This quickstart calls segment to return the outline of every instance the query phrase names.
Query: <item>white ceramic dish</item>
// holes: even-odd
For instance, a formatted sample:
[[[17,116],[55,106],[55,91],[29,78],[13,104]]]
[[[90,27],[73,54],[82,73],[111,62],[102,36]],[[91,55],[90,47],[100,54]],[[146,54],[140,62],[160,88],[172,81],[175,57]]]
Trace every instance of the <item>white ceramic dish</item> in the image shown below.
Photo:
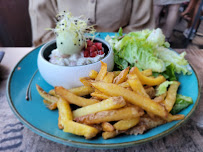
[[[45,81],[54,87],[55,86],[62,86],[67,89],[80,86],[83,84],[79,81],[80,77],[87,77],[90,71],[93,70],[99,71],[101,66],[101,64],[99,61],[91,64],[78,66],[62,66],[53,64],[48,61],[51,51],[56,48],[56,42],[57,41],[53,40],[44,45],[39,52],[38,57],[38,61],[37,61],[40,74],[44,79]],[[107,63],[108,67],[108,71],[112,71],[114,66],[114,62],[113,51],[110,45],[105,41],[99,38],[95,38],[93,42],[101,42],[104,49],[105,54],[106,54],[104,58],[100,61]]]

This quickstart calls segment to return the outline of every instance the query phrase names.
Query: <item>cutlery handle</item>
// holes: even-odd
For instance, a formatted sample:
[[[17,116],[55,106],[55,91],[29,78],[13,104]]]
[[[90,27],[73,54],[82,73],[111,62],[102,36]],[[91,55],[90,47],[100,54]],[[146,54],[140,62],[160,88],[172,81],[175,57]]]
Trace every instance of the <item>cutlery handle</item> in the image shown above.
[[[5,53],[4,51],[0,51],[0,63],[3,58]]]

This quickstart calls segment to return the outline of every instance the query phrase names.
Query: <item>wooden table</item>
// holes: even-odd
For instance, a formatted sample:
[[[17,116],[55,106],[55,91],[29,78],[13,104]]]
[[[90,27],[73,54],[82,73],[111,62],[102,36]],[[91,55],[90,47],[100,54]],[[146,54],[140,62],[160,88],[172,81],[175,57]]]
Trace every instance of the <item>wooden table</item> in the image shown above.
[[[33,49],[31,48],[0,48],[5,51],[5,55],[0,65],[0,151],[12,151],[21,152],[19,151],[27,152],[34,151],[32,152],[41,151],[68,151],[72,152],[81,151],[89,152],[96,151],[94,152],[108,151],[121,152],[128,151],[143,152],[147,151],[152,152],[163,151],[168,151],[172,152],[177,151],[191,152],[192,151],[197,152],[203,151],[203,97],[200,98],[200,102],[195,112],[189,121],[182,126],[171,134],[167,136],[157,140],[139,146],[116,150],[93,150],[76,148],[67,146],[57,143],[48,140],[34,133],[25,127],[16,117],[12,112],[7,102],[6,93],[6,84],[9,73],[17,62],[27,53]],[[177,52],[187,51],[187,55],[186,57],[195,69],[201,82],[203,81],[203,50],[180,50],[180,48]],[[201,86],[202,89],[202,83]]]

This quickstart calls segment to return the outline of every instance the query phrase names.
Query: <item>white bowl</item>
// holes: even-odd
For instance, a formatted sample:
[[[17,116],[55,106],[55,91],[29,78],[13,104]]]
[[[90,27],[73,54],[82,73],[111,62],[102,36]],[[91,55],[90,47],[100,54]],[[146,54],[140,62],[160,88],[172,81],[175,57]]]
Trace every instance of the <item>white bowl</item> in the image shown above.
[[[86,65],[76,66],[66,66],[56,65],[49,62],[49,56],[52,50],[56,48],[56,40],[52,40],[44,45],[41,49],[38,55],[38,65],[39,71],[41,75],[47,83],[48,83],[54,87],[57,86],[62,86],[67,89],[69,89],[75,87],[81,86],[83,84],[79,81],[80,77],[88,77],[89,72],[92,70],[100,71],[101,64],[100,61],[90,64]],[[110,45],[105,41],[101,39],[95,37],[94,42],[101,42],[104,49],[105,54],[106,54],[104,58],[101,61],[107,63],[108,71],[112,71],[114,66],[114,62],[113,51]]]

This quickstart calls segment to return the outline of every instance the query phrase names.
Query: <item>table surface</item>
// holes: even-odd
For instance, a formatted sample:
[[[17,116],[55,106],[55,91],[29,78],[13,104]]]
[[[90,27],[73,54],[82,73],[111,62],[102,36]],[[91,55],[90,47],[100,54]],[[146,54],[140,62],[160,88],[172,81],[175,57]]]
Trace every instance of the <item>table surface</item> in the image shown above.
[[[34,133],[28,129],[18,120],[9,107],[7,100],[6,93],[6,84],[8,76],[12,69],[19,60],[34,48],[29,48],[0,48],[1,50],[5,51],[5,55],[0,65],[0,125],[0,151],[24,152],[27,151],[31,152],[42,151],[69,151],[73,152],[77,151],[94,152],[110,151],[123,152],[128,151],[143,152],[148,151],[152,152],[163,151],[171,151],[169,152],[177,151],[181,151],[188,152],[195,151],[193,152],[203,151],[203,96],[200,97],[200,102],[196,110],[188,122],[187,122],[181,127],[169,135],[160,139],[141,145],[134,147],[127,148],[115,150],[96,150],[77,148],[67,146],[57,143],[48,140]],[[195,69],[199,78],[201,83],[203,80],[203,50],[181,49],[176,49],[177,52],[187,51],[186,58]],[[200,84],[202,89],[202,82],[201,84]]]

